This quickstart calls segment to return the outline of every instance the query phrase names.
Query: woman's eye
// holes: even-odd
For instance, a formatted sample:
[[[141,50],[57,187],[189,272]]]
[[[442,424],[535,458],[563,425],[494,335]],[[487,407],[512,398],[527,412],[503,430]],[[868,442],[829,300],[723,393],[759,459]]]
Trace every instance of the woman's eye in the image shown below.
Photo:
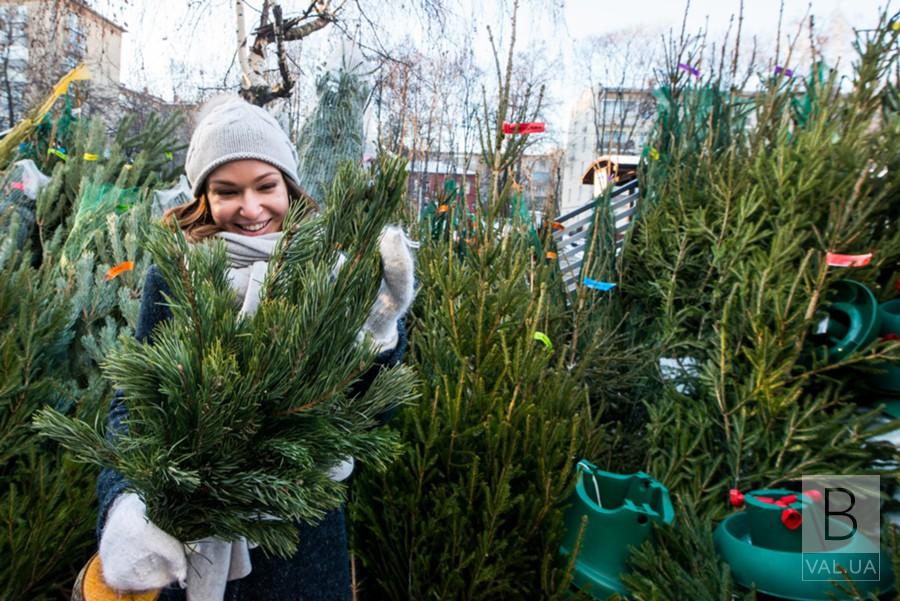
[[[268,191],[274,189],[277,185],[273,183],[269,184],[266,184],[260,187],[260,190],[264,191]]]
[[[220,190],[215,192],[216,195],[222,197],[226,197],[233,196],[237,193],[236,192],[232,190]]]

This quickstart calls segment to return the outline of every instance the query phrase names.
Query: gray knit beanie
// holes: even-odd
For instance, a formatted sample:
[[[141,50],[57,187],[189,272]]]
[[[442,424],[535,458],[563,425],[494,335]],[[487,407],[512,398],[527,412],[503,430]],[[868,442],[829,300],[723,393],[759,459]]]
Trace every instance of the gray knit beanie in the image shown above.
[[[272,115],[261,108],[247,102],[238,96],[230,94],[224,94],[213,98],[201,108],[198,122],[190,141],[185,164],[185,171],[191,187],[193,196],[197,196],[208,175],[218,167],[233,160],[254,159],[268,163],[278,168],[299,188],[297,151],[284,131]]]

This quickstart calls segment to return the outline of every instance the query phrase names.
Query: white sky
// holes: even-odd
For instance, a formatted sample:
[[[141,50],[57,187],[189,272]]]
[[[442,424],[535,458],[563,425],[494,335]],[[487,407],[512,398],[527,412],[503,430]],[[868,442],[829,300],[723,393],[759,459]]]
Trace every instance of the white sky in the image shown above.
[[[170,100],[177,91],[181,97],[193,98],[198,86],[210,86],[222,81],[235,53],[233,0],[204,0],[205,10],[190,9],[186,0],[93,0],[97,9],[128,29],[123,39],[122,81],[137,90],[147,86],[150,92]],[[633,0],[625,4],[591,0],[524,0],[517,48],[537,47],[560,63],[550,90],[558,101],[553,107],[557,126],[564,129],[571,105],[588,82],[576,66],[573,50],[588,36],[632,29],[659,34],[670,29],[680,30],[685,4],[675,0]],[[842,55],[845,66],[850,62],[852,28],[872,28],[887,0],[785,0],[783,37],[794,31],[809,10],[815,15],[817,30],[830,38],[827,50],[834,55]],[[474,32],[476,55],[489,67],[490,53],[485,26],[491,25],[496,36],[505,41],[510,26],[500,14],[510,1],[445,0],[456,15],[447,29]],[[707,25],[711,40],[721,39],[731,15],[739,11],[739,0],[692,0],[687,29],[692,33]],[[746,0],[744,8],[744,40],[757,35],[763,44],[774,44],[780,0]],[[400,18],[391,18],[394,29],[387,38],[408,33],[426,45],[437,32],[424,32],[414,17],[403,18],[413,0],[400,0]],[[314,58],[328,51],[322,31],[303,42],[306,55]],[[189,80],[181,81],[171,78],[171,65],[182,63],[193,69]],[[383,13],[386,6],[397,8],[397,1],[359,0],[368,10]],[[255,21],[262,0],[246,0],[248,30]],[[298,12],[308,4],[303,0],[281,0],[287,17]],[[535,6],[560,5],[559,19],[553,19]],[[796,65],[804,73],[809,65]],[[896,11],[896,2],[887,2]]]

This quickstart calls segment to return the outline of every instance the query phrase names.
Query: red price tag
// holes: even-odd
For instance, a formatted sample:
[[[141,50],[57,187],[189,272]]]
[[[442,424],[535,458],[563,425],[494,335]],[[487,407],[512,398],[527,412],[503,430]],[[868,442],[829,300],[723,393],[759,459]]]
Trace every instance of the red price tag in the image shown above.
[[[542,122],[532,122],[514,123],[504,122],[502,128],[504,134],[524,134],[541,133],[545,131],[545,124]]]
[[[826,255],[826,261],[829,266],[836,267],[860,267],[868,265],[873,257],[873,253],[869,253],[858,255],[841,254],[828,252]]]

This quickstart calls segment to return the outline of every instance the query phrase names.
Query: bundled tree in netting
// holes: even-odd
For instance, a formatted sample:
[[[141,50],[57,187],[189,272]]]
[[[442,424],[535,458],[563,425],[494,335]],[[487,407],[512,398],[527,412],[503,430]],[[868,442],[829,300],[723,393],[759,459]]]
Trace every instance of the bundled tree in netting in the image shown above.
[[[297,546],[295,520],[314,522],[343,501],[345,485],[331,480],[324,470],[353,455],[382,470],[399,451],[398,433],[376,428],[376,415],[413,399],[413,372],[405,365],[382,370],[365,393],[353,397],[349,387],[373,365],[374,351],[356,340],[381,280],[375,250],[382,227],[396,212],[405,190],[405,169],[402,161],[384,160],[368,172],[349,165],[338,174],[331,193],[340,196],[323,215],[300,220],[296,211],[290,218],[267,275],[258,309],[251,317],[240,310],[229,285],[223,244],[188,245],[182,234],[160,226],[149,238],[149,246],[165,280],[170,283],[172,319],[155,330],[153,346],[126,338],[104,364],[105,374],[121,388],[128,407],[127,431],[107,441],[94,425],[67,418],[49,408],[36,420],[44,435],[60,440],[80,460],[117,469],[147,504],[149,519],[184,542],[214,536],[229,540],[245,537],[273,553],[288,555]],[[347,260],[336,270],[340,247]],[[280,344],[270,344],[276,332]]]
[[[644,369],[629,398],[645,412],[646,422],[633,422],[631,436],[644,442],[643,468],[668,486],[681,511],[675,525],[685,532],[660,537],[658,548],[647,547],[635,559],[635,574],[626,580],[637,598],[680,598],[680,591],[690,590],[692,597],[714,599],[733,592],[728,572],[711,549],[712,525],[728,513],[727,491],[795,485],[802,476],[825,473],[879,474],[893,481],[897,447],[870,440],[874,435],[898,428],[897,421],[882,423],[877,401],[881,397],[866,386],[866,376],[880,364],[900,361],[900,343],[883,339],[840,358],[830,354],[814,333],[835,293],[850,278],[866,286],[882,301],[895,298],[900,253],[898,155],[900,124],[896,110],[897,36],[887,17],[861,41],[851,89],[842,93],[836,74],[822,78],[817,65],[809,81],[764,77],[765,88],[754,97],[754,119],[745,119],[746,104],[729,93],[697,94],[672,63],[672,79],[678,82],[650,144],[662,151],[645,165],[637,217],[620,256],[602,249],[591,274],[619,284],[604,305],[598,307],[607,323],[619,323],[651,356],[685,361],[676,382],[660,369]],[[850,269],[829,265],[828,253],[872,255],[870,264]],[[600,215],[597,240],[610,240],[610,223]],[[699,103],[711,103],[702,122],[692,119]],[[705,89],[724,89],[723,80],[714,73]]]
[[[318,102],[315,111],[306,121],[300,131],[297,142],[299,159],[298,174],[302,188],[320,204],[324,202],[339,167],[345,161],[357,162],[362,160],[364,144],[364,110],[370,91],[370,87],[361,72],[363,67],[361,58],[354,47],[343,46],[341,50],[340,65],[325,72],[316,82]]]

